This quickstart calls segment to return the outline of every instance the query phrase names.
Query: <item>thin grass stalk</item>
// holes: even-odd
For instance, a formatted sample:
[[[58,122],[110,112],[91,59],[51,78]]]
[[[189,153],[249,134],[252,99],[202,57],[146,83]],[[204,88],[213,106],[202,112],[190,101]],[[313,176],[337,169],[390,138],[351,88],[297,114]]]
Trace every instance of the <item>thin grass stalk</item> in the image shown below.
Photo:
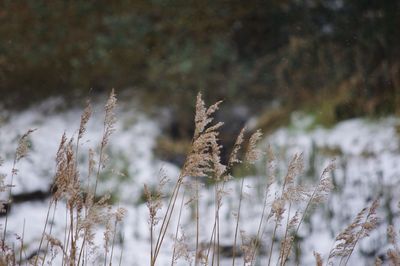
[[[91,156],[91,150],[89,150],[89,169],[87,177],[86,188],[86,194],[84,208],[84,217],[86,220],[88,213],[88,211],[91,206],[90,207],[91,202],[89,202],[90,196],[91,198],[90,189],[91,169],[91,164],[90,160]],[[85,232],[84,237],[82,242],[80,254],[78,260],[78,266],[79,264],[81,259],[81,255],[83,258],[83,263],[84,265],[86,260],[87,262],[87,247],[86,238],[86,234]],[[83,255],[82,253],[83,251]]]
[[[336,240],[334,241],[333,242],[329,250],[330,250],[330,252],[328,256],[328,258],[326,262],[326,266],[328,266],[334,263],[329,264],[330,258],[331,260],[330,256],[335,247]]]
[[[262,231],[260,238],[261,239],[263,239],[266,232],[266,230],[267,226],[265,225],[263,230]],[[272,208],[271,208],[267,216],[266,221],[267,222],[269,221],[269,217],[270,217],[272,212]]]
[[[93,197],[95,197],[97,189],[99,177],[100,176],[101,168],[103,160],[105,144],[102,140],[100,147],[100,149],[99,160],[98,165],[96,173],[96,177],[95,184],[93,192]],[[105,121],[104,120],[103,133],[103,139],[105,138],[107,131],[107,126]]]
[[[275,219],[275,224],[273,232],[271,239],[270,252],[269,250],[268,266],[269,266],[271,262],[272,254],[274,245],[274,241],[276,234],[277,229],[279,225],[279,219],[277,216]],[[285,189],[286,183],[286,178],[282,187],[282,192],[281,194],[283,195]]]
[[[174,200],[175,194],[180,191],[179,190],[178,188],[180,187],[179,182],[180,182],[180,178],[178,178],[178,180],[175,185],[172,193],[170,199],[169,197],[169,201],[166,212],[165,213],[162,222],[159,234],[157,238],[157,241],[155,245],[154,250],[153,256],[151,260],[151,265],[154,265],[156,260],[156,255],[159,246],[162,241],[162,235],[167,225],[167,221],[168,215],[172,207]]]
[[[220,231],[219,227],[220,223],[219,220],[219,216],[218,214],[217,221],[217,265],[219,266],[220,264]]]
[[[180,183],[177,188],[175,193],[173,196],[171,204],[171,208],[169,209],[169,213],[167,213],[166,220],[164,227],[159,238],[161,240],[156,242],[158,242],[158,246],[156,243],[155,254],[155,258],[157,257],[164,239],[167,230],[176,204],[177,196],[178,196],[181,185],[181,183]]]
[[[160,234],[161,236],[161,233],[164,229],[165,225],[166,227],[167,219],[168,215],[174,205],[174,200],[175,194],[176,196],[179,191],[180,185],[179,183],[181,182],[181,175],[178,179],[178,180],[175,185],[168,204],[167,209],[164,215],[162,224],[160,229],[160,233],[157,240],[155,247],[155,249],[157,248],[161,239]]]
[[[197,182],[195,188],[196,189],[195,194],[196,192],[195,200],[196,224],[196,238],[195,255],[195,266],[199,265],[198,264],[198,255],[199,249],[198,251],[199,243],[199,205],[199,191],[198,180],[195,181]]]
[[[176,202],[177,196],[179,193],[183,178],[182,174],[181,174],[175,186],[168,205],[167,210],[164,216],[160,231],[156,244],[154,251],[154,255],[153,260],[151,263],[152,266],[154,266],[159,252],[165,236],[167,230],[173,213]]]
[[[220,262],[220,235],[219,224],[220,226],[219,219],[219,213],[220,207],[221,195],[219,195],[220,191],[218,189],[218,182],[215,187],[216,191],[216,208],[216,222],[217,226],[216,230],[217,246],[216,250],[217,254],[217,266],[219,266]]]
[[[51,208],[53,201],[54,200],[50,200],[49,205],[46,216],[44,227],[42,232],[41,239],[39,245],[38,252],[40,252],[41,247],[43,243],[44,238],[47,227],[49,217]],[[34,265],[37,265],[39,256],[36,256],[35,260]]]
[[[17,154],[15,154],[13,162],[13,164],[11,172],[11,179],[9,187],[9,191],[7,201],[7,202],[10,207],[11,201],[12,190],[13,184],[13,180],[16,173]],[[2,243],[2,248],[4,252],[5,250],[5,239],[7,230],[8,220],[8,215],[9,211],[7,211],[6,214],[4,225]]]
[[[85,201],[85,219],[87,218],[88,212],[92,206],[91,197],[93,196],[93,199],[95,195],[92,195],[91,196],[90,187],[90,181],[92,172],[90,164],[90,161],[89,163],[89,170],[87,178],[87,186],[86,191],[87,193]],[[84,247],[83,256],[83,265],[87,265],[88,261],[88,248],[86,238],[86,233],[83,240]],[[91,157],[91,153],[89,150],[89,158]]]
[[[104,150],[108,142],[109,137],[113,131],[113,124],[115,123],[114,110],[116,102],[115,94],[113,88],[112,90],[105,106],[105,115],[103,125],[103,131],[102,140],[100,146],[100,152],[98,165],[93,195],[95,196],[97,191],[98,182],[100,174],[101,169],[104,163]]]
[[[104,266],[108,265],[107,264],[108,250],[108,244],[106,241],[105,246],[105,250],[104,254],[105,252],[104,257]]]
[[[151,254],[150,259],[150,264],[151,266],[154,256],[153,244],[154,238],[154,226],[152,222],[150,224],[150,256]]]
[[[76,215],[75,216],[75,230],[74,228],[75,237],[74,235],[75,242],[76,244],[76,242],[79,238],[79,224],[80,216],[80,212],[77,208],[75,211]],[[75,245],[76,248],[79,248],[77,247],[79,246]]]
[[[184,201],[185,195],[185,191],[184,191],[182,196],[182,200],[181,200],[179,212],[177,224],[175,234],[175,241],[176,241],[178,237],[179,227],[181,219],[181,216],[183,208]],[[173,252],[172,256],[171,265],[174,265],[174,262],[176,250],[176,246],[174,244]]]
[[[100,152],[98,165],[96,173],[95,186],[94,185],[93,195],[95,196],[96,194],[98,183],[99,178],[100,174],[102,161],[103,160],[104,146],[102,142],[100,149]],[[104,126],[103,133],[104,135],[106,132],[106,126]]]
[[[285,234],[282,243],[284,245],[286,244],[286,240],[288,236],[289,232],[288,233],[289,227],[289,223],[290,215],[292,204],[290,201],[289,204],[287,219],[286,223]],[[286,260],[284,257],[286,258],[289,256],[290,252],[290,250],[288,250],[288,254],[285,254],[285,250],[284,246],[282,246],[280,251],[280,255],[278,259],[278,263],[279,261],[281,262],[280,265],[283,266]]]
[[[269,266],[271,261],[273,248],[274,244],[274,241],[276,233],[277,227],[279,226],[279,222],[277,216],[275,219],[275,224],[273,234],[271,240],[271,244],[269,256],[268,262],[268,266]],[[284,181],[282,187],[281,193],[281,197],[283,197],[288,180],[285,176]],[[279,263],[279,256],[278,259],[277,263]],[[290,248],[289,251],[288,253],[290,253]]]
[[[68,211],[67,202],[65,205],[65,224],[64,235],[64,239],[63,246],[67,248],[69,244],[69,238],[68,215]],[[65,262],[66,264],[67,259],[67,255],[65,252],[63,255],[62,265],[64,265]]]
[[[11,178],[9,186],[9,191],[7,201],[7,202],[10,207],[12,194],[13,182],[14,178],[18,171],[17,167],[16,166],[20,159],[24,158],[28,152],[28,148],[27,139],[30,134],[36,130],[37,129],[29,129],[23,136],[19,138],[18,145],[15,152],[11,171]],[[7,229],[8,221],[8,217],[9,211],[7,211],[6,214],[2,240],[1,247],[4,252],[5,250],[5,241]]]
[[[372,214],[369,211],[368,216],[367,214],[364,221],[361,225],[362,228],[361,229],[357,234],[357,235],[356,239],[352,245],[349,255],[346,258],[344,266],[345,264],[346,266],[357,244],[361,237],[363,232],[364,232],[364,228],[363,225],[365,225]],[[340,264],[341,266],[342,261],[341,259]]]
[[[124,244],[124,237],[122,234],[122,240],[121,238],[122,245],[120,255],[119,262],[119,266],[123,265],[122,264],[122,260],[124,247],[123,242]]]
[[[53,225],[54,224],[55,214],[57,206],[57,200],[54,205],[53,213],[51,223],[50,222],[49,235],[53,234],[52,233]],[[44,257],[42,261],[42,266],[44,265],[45,260],[47,253],[47,251],[49,247],[49,241],[47,241],[46,247],[46,251],[44,255]]]
[[[111,266],[112,260],[112,255],[114,246],[114,242],[115,238],[117,225],[118,219],[118,213],[117,215],[118,209],[117,212],[113,215],[115,215],[115,219],[114,226],[113,228],[111,221],[111,218],[106,218],[106,228],[104,234],[104,247],[105,251],[104,260],[104,266],[107,266],[107,261],[109,260]],[[113,240],[111,244],[111,252],[109,251],[110,243],[110,237],[109,237],[112,232],[113,234]],[[111,215],[111,207],[109,207],[108,214]]]
[[[212,257],[212,266],[214,265],[216,250],[216,237],[218,228],[217,227],[217,223],[216,219],[217,207],[215,203],[215,208],[214,223],[212,241],[210,244],[212,247],[212,252],[213,250]],[[215,191],[216,191],[215,186],[214,187]],[[216,192],[215,193],[216,196]]]
[[[217,189],[218,184],[216,183],[214,187],[215,201],[215,207],[214,224],[214,228],[215,228],[212,246],[213,246],[212,265],[213,266],[214,264],[215,258],[215,254],[217,254],[217,264],[218,262],[219,257],[218,254],[218,248],[219,250],[218,243],[218,236],[219,232],[218,223],[218,207],[218,187]]]
[[[216,244],[217,226],[215,222],[215,229],[213,237],[212,247],[213,247],[212,259],[212,263],[211,265],[213,266],[214,265],[216,250]]]
[[[244,179],[243,177],[241,181],[240,190],[239,203],[237,216],[235,228],[235,232],[234,239],[232,255],[232,266],[236,265],[235,264],[236,254],[236,248],[238,231],[240,218],[241,207],[243,198],[243,193]]]
[[[76,249],[76,244],[74,238],[74,233],[73,235],[74,229],[74,216],[72,206],[70,206],[70,213],[69,211],[70,219],[70,230],[69,228],[70,234],[71,245],[70,248],[70,266],[74,266],[75,265]]]
[[[211,248],[213,241],[214,236],[216,232],[217,226],[215,220],[214,223],[213,228],[209,242],[206,258],[207,262],[208,261],[209,255],[211,251]],[[222,186],[222,190],[224,189],[226,181],[223,181]]]
[[[79,146],[80,140],[82,137],[83,132],[82,134],[78,134],[78,135],[75,148],[75,157],[74,155],[75,161],[75,170],[77,173],[78,162]],[[75,238],[75,240],[78,239],[78,226],[79,218],[78,211],[77,209],[76,221]],[[81,121],[81,125],[79,131],[79,133],[81,133],[82,127],[82,118]],[[79,261],[81,254],[81,252],[79,252],[79,258],[77,264],[78,265],[79,265]]]
[[[83,255],[84,258],[85,254],[83,254],[84,252],[84,248],[86,244],[85,241],[86,243],[86,237],[85,235],[82,241],[79,254],[78,258],[77,265],[80,265],[80,262]],[[83,262],[84,264],[84,261]]]
[[[250,265],[253,265],[254,259],[255,261],[256,254],[260,245],[260,243],[264,233],[264,230],[262,230],[263,220],[264,222],[265,213],[267,205],[267,198],[268,194],[266,194],[266,197],[264,201],[263,208],[261,216],[260,221],[257,232],[256,237],[257,240],[254,249],[251,259],[251,261]]]
[[[213,240],[215,233],[216,229],[216,225],[215,222],[213,228],[209,242],[209,243],[207,251],[206,260],[208,263],[210,252],[211,252],[211,248],[213,241]]]
[[[22,261],[22,254],[24,246],[24,241],[25,225],[25,218],[23,221],[23,228],[21,238],[21,245],[19,255],[19,265],[21,265]]]
[[[276,220],[274,229],[271,240],[271,244],[269,254],[268,262],[268,266],[270,266],[272,255],[274,245],[274,241],[276,233],[276,232],[278,225],[278,220],[277,222]]]
[[[294,236],[297,236],[298,232],[303,221],[312,203],[313,202],[318,190],[318,184],[314,189],[309,199],[301,217],[294,233]],[[288,256],[285,256],[282,261],[282,264],[280,265],[285,265]],[[291,242],[288,251],[288,253],[289,255],[293,244],[293,242]],[[324,177],[321,174],[319,182],[321,182],[321,179]]]
[[[9,186],[9,191],[7,199],[8,206],[10,207],[12,194],[13,182],[15,175],[17,175],[18,171],[16,167],[17,163],[23,158],[27,155],[28,149],[27,139],[30,134],[36,130],[37,129],[29,129],[28,131],[19,138],[18,145],[15,152],[11,171],[11,178]],[[6,214],[3,232],[1,247],[4,253],[5,249],[5,244],[6,236],[8,221],[8,217],[9,211],[7,211]],[[14,259],[15,261],[15,257],[14,255]]]

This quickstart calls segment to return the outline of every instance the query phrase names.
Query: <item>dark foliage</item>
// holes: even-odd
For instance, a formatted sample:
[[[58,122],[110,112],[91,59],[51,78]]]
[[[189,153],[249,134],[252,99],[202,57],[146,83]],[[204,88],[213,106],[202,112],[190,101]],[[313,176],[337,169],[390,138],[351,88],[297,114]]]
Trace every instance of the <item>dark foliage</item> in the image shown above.
[[[21,107],[48,96],[60,94],[70,97],[82,96],[114,87],[139,93],[147,104],[166,104],[180,111],[179,116],[187,116],[181,121],[190,121],[191,114],[181,109],[191,110],[192,106],[188,106],[197,91],[201,88],[209,101],[223,98],[234,104],[244,103],[256,111],[275,100],[290,109],[328,104],[333,120],[356,116],[394,113],[399,105],[400,75],[400,31],[399,2],[394,0],[368,2],[361,0],[332,1],[326,0],[296,1],[243,1],[202,1],[192,2],[174,0],[132,1],[17,1],[5,0],[0,2],[0,91],[3,103],[13,107]]]

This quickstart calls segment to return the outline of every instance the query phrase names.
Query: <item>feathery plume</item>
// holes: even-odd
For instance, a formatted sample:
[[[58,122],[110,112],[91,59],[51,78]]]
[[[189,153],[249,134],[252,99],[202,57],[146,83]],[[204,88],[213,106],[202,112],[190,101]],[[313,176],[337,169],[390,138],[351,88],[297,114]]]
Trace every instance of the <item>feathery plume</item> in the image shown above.
[[[204,131],[208,124],[209,124],[213,121],[213,117],[211,116],[219,109],[219,105],[223,102],[222,101],[218,101],[218,102],[212,105],[207,109],[203,100],[202,101],[202,97],[201,93],[198,93],[197,98],[196,105],[195,124],[195,128],[194,139],[195,139]]]
[[[229,157],[228,165],[230,168],[233,164],[237,163],[241,163],[242,161],[238,158],[238,154],[241,148],[244,141],[244,133],[246,129],[247,128],[243,127],[240,132],[236,139],[233,149]]]
[[[376,211],[379,205],[379,200],[374,200],[369,208],[365,208],[361,210],[351,224],[344,229],[336,238],[336,244],[329,254],[328,261],[332,258],[337,257],[342,257],[342,260],[348,261],[355,247],[359,240],[368,236],[370,232],[376,228],[378,223],[378,219],[376,216]]]
[[[323,171],[321,175],[319,183],[316,188],[314,195],[311,202],[315,204],[324,202],[326,198],[334,187],[330,175],[335,168],[336,168],[335,161],[333,159]]]
[[[104,128],[104,132],[101,144],[104,148],[108,143],[110,135],[115,131],[114,125],[115,126],[116,119],[114,111],[115,111],[116,104],[117,100],[114,90],[113,88],[108,99],[105,106],[105,111]],[[105,163],[103,162],[99,162],[103,164]]]
[[[25,134],[24,133],[20,139],[19,138],[18,145],[16,151],[16,157],[15,159],[17,163],[18,161],[26,156],[29,148],[29,144],[28,139],[29,135],[35,131],[37,130],[35,129],[29,129]]]
[[[80,124],[78,134],[78,139],[81,139],[86,131],[86,127],[89,120],[92,114],[92,107],[89,100],[88,100],[86,104],[86,106],[81,116]]]
[[[256,131],[256,132],[252,134],[249,140],[249,141],[245,155],[245,162],[250,163],[248,164],[253,164],[261,157],[262,153],[257,147],[257,144],[260,139],[261,139],[262,135],[261,131],[259,130]]]

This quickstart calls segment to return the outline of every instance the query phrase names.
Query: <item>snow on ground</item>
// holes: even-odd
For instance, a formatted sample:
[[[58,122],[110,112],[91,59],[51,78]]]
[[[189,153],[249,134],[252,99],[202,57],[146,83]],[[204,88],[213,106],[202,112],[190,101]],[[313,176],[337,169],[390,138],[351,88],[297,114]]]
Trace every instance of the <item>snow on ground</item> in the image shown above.
[[[300,265],[314,265],[313,250],[320,252],[326,259],[336,234],[342,230],[362,208],[367,206],[373,198],[380,198],[382,206],[379,211],[381,221],[377,231],[373,233],[369,239],[361,242],[349,264],[360,261],[362,265],[372,265],[375,257],[384,253],[384,248],[387,242],[385,232],[387,224],[391,222],[400,227],[399,210],[395,208],[400,197],[396,193],[400,187],[399,181],[400,165],[399,140],[396,130],[400,121],[394,118],[387,118],[379,120],[354,119],[340,123],[331,129],[317,128],[309,131],[301,121],[295,121],[292,127],[279,129],[265,139],[273,148],[279,159],[280,177],[284,174],[289,159],[297,152],[303,152],[306,166],[305,173],[301,178],[302,182],[315,183],[323,168],[332,158],[336,158],[337,167],[333,175],[336,188],[325,205],[315,209],[310,219],[306,219],[299,233],[303,239],[300,244]],[[157,135],[161,133],[156,122],[142,114],[128,108],[119,108],[117,115],[118,119],[115,132],[112,136],[108,152],[110,156],[109,166],[104,172],[115,177],[103,181],[99,192],[109,191],[117,196],[120,201],[120,206],[129,210],[122,224],[120,233],[123,237],[118,242],[114,260],[117,265],[121,248],[123,247],[122,265],[149,265],[149,249],[148,211],[146,205],[140,202],[143,183],[154,185],[158,183],[161,168],[171,180],[175,180],[179,170],[174,166],[160,161],[153,157],[152,151]],[[0,149],[5,161],[0,170],[4,173],[10,173],[18,136],[22,135],[28,128],[38,128],[29,138],[33,148],[28,157],[16,165],[19,171],[14,181],[13,194],[38,190],[47,190],[51,184],[55,165],[54,159],[60,138],[64,131],[70,136],[76,136],[82,110],[74,109],[59,113],[47,106],[41,106],[19,113],[11,113],[0,127]],[[15,205],[9,217],[9,239],[13,239],[13,233],[21,235],[25,219],[25,231],[24,240],[28,248],[26,252],[34,251],[40,238],[49,201],[43,200]],[[240,229],[250,236],[256,235],[263,204],[263,189],[267,180],[259,172],[257,176],[245,178],[246,197],[243,202],[240,224]],[[221,245],[232,245],[235,223],[233,212],[237,210],[239,183],[234,180],[227,183],[226,188],[227,194],[224,198],[221,210]],[[211,235],[214,211],[214,187],[204,187],[201,192],[200,205],[200,242],[207,243]],[[82,164],[81,175],[85,176],[87,158],[85,156],[88,147],[98,148],[101,136],[103,114],[101,104],[95,104],[93,118],[89,123],[87,133],[81,147]],[[171,224],[172,230],[167,236],[158,261],[159,265],[171,265],[172,235],[176,224],[177,214]],[[182,227],[190,241],[192,252],[195,235],[193,215],[188,204],[182,218]],[[57,209],[53,232],[55,236],[62,238],[65,221],[65,207],[60,204]],[[270,244],[270,235],[272,228],[268,227],[263,239],[263,249],[267,250]],[[266,265],[265,253],[261,253],[259,265]],[[221,265],[231,265],[231,260],[226,257]],[[187,265],[186,261],[181,261],[181,265]],[[120,171],[125,175],[117,175]]]
[[[331,129],[316,128],[312,130],[296,127],[290,129],[284,128],[277,131],[268,138],[267,142],[284,154],[285,159],[297,152],[303,152],[306,159],[306,174],[305,179],[313,177],[315,181],[328,159],[335,158],[337,167],[332,178],[336,187],[325,206],[317,211],[312,218],[308,230],[309,237],[305,241],[303,248],[310,251],[315,250],[326,256],[333,245],[333,239],[336,234],[345,228],[362,208],[367,207],[373,199],[380,199],[381,206],[378,213],[381,219],[378,229],[368,238],[361,242],[349,263],[364,261],[363,265],[372,265],[376,256],[386,254],[385,247],[387,241],[385,232],[389,222],[400,228],[399,210],[397,206],[400,196],[397,192],[400,188],[400,161],[399,138],[397,131],[400,121],[395,118],[385,118],[380,120],[354,119],[342,122]],[[311,264],[313,260],[312,256],[305,256],[304,265]],[[306,175],[313,168],[315,173]]]

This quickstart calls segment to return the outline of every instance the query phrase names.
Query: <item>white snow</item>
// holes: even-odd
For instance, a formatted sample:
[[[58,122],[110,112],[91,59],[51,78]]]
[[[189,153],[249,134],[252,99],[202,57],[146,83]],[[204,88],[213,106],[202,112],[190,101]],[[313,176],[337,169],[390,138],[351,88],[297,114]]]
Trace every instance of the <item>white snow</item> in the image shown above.
[[[300,235],[305,238],[301,241],[301,265],[314,265],[313,251],[321,252],[325,259],[334,242],[335,235],[346,226],[361,209],[369,204],[373,198],[380,198],[383,206],[385,200],[389,200],[395,224],[400,225],[397,209],[400,167],[399,139],[396,129],[400,122],[397,118],[385,118],[378,120],[356,119],[342,122],[331,129],[317,128],[309,131],[303,123],[294,123],[294,128],[281,128],[266,138],[265,143],[271,144],[279,159],[278,168],[282,177],[290,157],[297,152],[303,152],[306,166],[305,174],[300,178],[307,183],[316,182],[316,176],[306,176],[310,169],[315,169],[315,175],[319,174],[330,159],[336,157],[337,168],[334,172],[335,191],[331,195],[325,205],[316,208],[309,221],[305,221],[300,231]],[[121,246],[123,250],[122,265],[149,265],[149,246],[148,211],[146,205],[139,202],[144,183],[154,185],[158,183],[161,168],[173,182],[179,174],[179,168],[154,158],[152,150],[160,130],[156,122],[145,115],[125,108],[119,108],[117,114],[118,119],[115,132],[110,138],[108,171],[116,177],[102,183],[99,189],[101,193],[108,191],[117,195],[121,206],[128,210],[127,215],[122,224],[123,245],[118,244],[114,257],[115,264],[118,264]],[[13,158],[18,139],[28,128],[38,128],[30,137],[32,149],[27,157],[17,164],[18,174],[14,180],[13,194],[38,190],[47,190],[51,184],[55,166],[54,159],[62,133],[76,137],[81,111],[74,109],[59,113],[48,111],[43,106],[20,113],[12,113],[4,123],[0,125],[0,150],[5,162],[0,171],[6,174],[9,181]],[[33,252],[37,247],[43,228],[43,224],[49,204],[46,200],[15,205],[10,213],[8,228],[8,240],[14,239],[14,234],[21,235],[25,219],[25,230],[24,241],[29,244],[26,252]],[[263,188],[267,179],[258,172],[258,176],[248,177],[245,181],[247,195],[243,202],[240,225],[240,230],[245,230],[247,235],[256,235],[263,204]],[[220,217],[221,243],[232,244],[235,226],[235,220],[232,212],[237,211],[239,182],[231,181],[226,184],[227,195],[223,200]],[[373,250],[378,255],[383,253],[382,247],[386,241],[386,231],[388,210],[383,207],[379,209],[379,215],[382,219],[376,233],[361,242],[350,262],[365,265],[373,264],[374,257],[367,257],[361,253]],[[101,136],[103,115],[101,104],[94,104],[95,113],[88,125],[88,129],[81,147],[81,176],[86,176],[86,152],[89,147],[98,148]],[[200,241],[207,243],[210,237],[214,218],[214,187],[205,187],[201,190],[200,207]],[[177,222],[177,215],[174,215],[171,225],[171,231],[167,236],[159,257],[157,265],[171,265],[172,236]],[[191,214],[190,206],[186,206],[181,224],[192,245],[195,238],[194,220]],[[59,203],[52,233],[57,237],[62,238],[64,233],[65,217],[65,206]],[[271,229],[269,226],[263,239],[264,250],[269,246]],[[224,259],[222,265],[231,265],[231,259]],[[117,175],[118,172],[125,172],[126,177]],[[259,259],[266,261],[265,255],[261,255]],[[180,261],[180,265],[187,265],[186,261]],[[99,228],[100,236],[103,229]]]

